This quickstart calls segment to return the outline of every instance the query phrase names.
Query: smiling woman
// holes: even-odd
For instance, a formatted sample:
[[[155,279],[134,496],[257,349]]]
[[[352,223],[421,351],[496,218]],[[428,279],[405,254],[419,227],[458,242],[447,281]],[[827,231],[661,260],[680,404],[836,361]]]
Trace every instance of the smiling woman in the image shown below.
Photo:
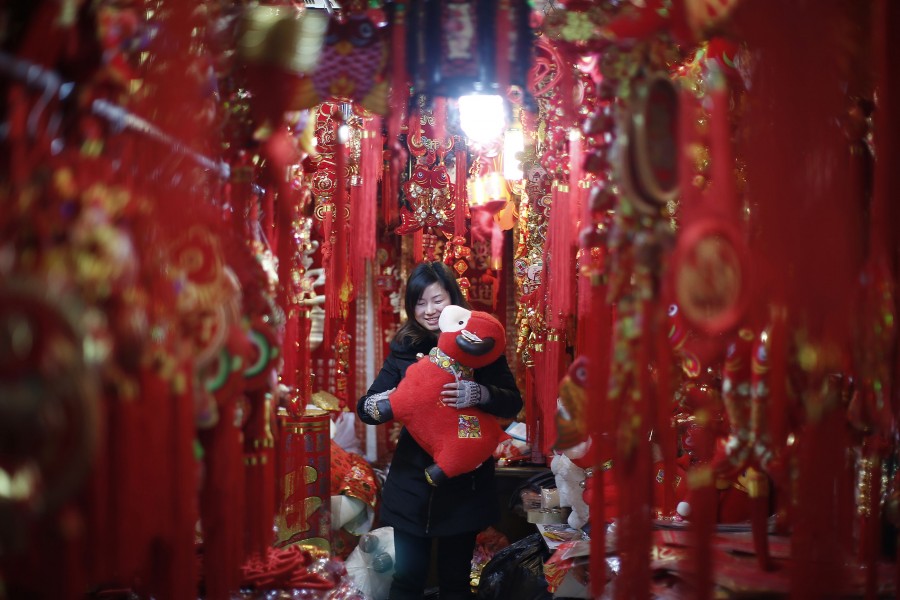
[[[426,469],[436,461],[404,427],[400,435],[383,490],[380,523],[394,527],[396,563],[390,598],[422,598],[431,559],[432,545],[436,537],[439,556],[438,576],[441,598],[469,598],[469,575],[477,532],[500,520],[494,476],[494,458],[489,458],[472,471],[448,478],[436,486],[426,478]],[[409,367],[437,348],[441,321],[455,316],[455,311],[470,312],[449,266],[439,262],[425,262],[415,267],[407,281],[405,303],[408,318],[390,344],[391,352],[365,396],[358,400],[357,413],[365,423],[375,425],[391,421],[391,396],[405,377]],[[505,356],[501,356],[486,365],[475,368],[468,378],[455,378],[447,383],[433,382],[441,388],[440,400],[419,408],[419,412],[443,411],[476,408],[495,417],[511,418],[522,408],[522,400]],[[475,338],[487,338],[465,324],[460,325],[460,337],[473,346]],[[404,386],[420,392],[425,383]]]

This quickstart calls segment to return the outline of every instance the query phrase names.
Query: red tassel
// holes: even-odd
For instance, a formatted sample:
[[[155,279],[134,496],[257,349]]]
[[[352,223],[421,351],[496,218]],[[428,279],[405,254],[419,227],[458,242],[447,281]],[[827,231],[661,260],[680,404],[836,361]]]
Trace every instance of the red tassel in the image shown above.
[[[434,139],[437,143],[441,145],[445,144],[447,119],[447,102],[445,97],[436,97],[433,101],[433,107],[432,114],[434,125],[432,126]]]
[[[332,250],[334,259],[332,271],[329,275],[335,278],[341,306],[349,299],[343,297],[345,293],[345,287],[348,283],[348,256],[347,223],[346,215],[348,204],[348,196],[346,171],[347,159],[346,153],[347,149],[346,141],[342,139],[340,132],[343,125],[343,119],[336,109],[335,114],[337,118],[339,131],[336,149],[336,166],[337,182],[334,201],[335,213],[334,225],[335,229],[335,246]],[[334,318],[340,314],[333,314]]]
[[[589,277],[585,276],[581,278],[584,283],[579,300],[582,309],[579,313],[579,333],[584,330],[581,353],[587,357],[589,366],[587,388],[586,386],[589,429],[593,441],[591,452],[594,475],[590,482],[592,492],[590,506],[592,526],[590,561],[590,573],[605,573],[606,539],[606,502],[604,485],[608,475],[603,471],[603,464],[609,457],[604,454],[609,427],[607,396],[609,373],[609,352],[611,340],[611,311],[606,299],[606,289],[597,272],[596,277],[597,285],[593,285]],[[591,577],[591,596],[597,598],[602,597],[606,581],[604,577]]]
[[[245,484],[246,514],[248,518],[245,545],[247,557],[257,554],[264,555],[266,550],[273,542],[273,528],[275,512],[275,490],[273,446],[274,442],[270,427],[272,412],[271,401],[263,391],[253,391],[250,398],[251,408],[250,419],[245,428],[245,457],[247,478]]]
[[[679,93],[679,112],[678,135],[679,143],[678,164],[679,190],[681,198],[680,205],[681,218],[685,226],[695,222],[701,207],[700,193],[694,182],[695,174],[695,161],[693,150],[698,138],[696,128],[697,112],[696,101],[693,94],[683,87]]]
[[[510,6],[510,0],[499,0],[496,12],[496,31],[494,52],[495,58],[496,79],[501,96],[506,94],[511,82],[510,69],[511,58],[510,54],[515,46],[511,41],[511,19],[513,11]]]
[[[398,201],[396,187],[397,181],[390,161],[386,161],[382,155],[383,170],[382,185],[382,216],[386,229],[392,229],[398,218]]]
[[[323,265],[326,275],[324,286],[325,290],[325,299],[324,306],[325,312],[324,339],[330,339],[329,332],[331,319],[337,318],[340,310],[339,292],[340,288],[339,282],[335,274],[335,244],[331,242],[335,210],[326,210],[322,224],[323,238],[322,249]],[[333,203],[329,206],[334,207]]]
[[[405,111],[409,98],[409,79],[406,68],[406,34],[407,4],[406,0],[398,0],[394,5],[394,15],[392,29],[391,56],[392,56],[391,87],[390,97],[391,111],[388,118],[387,131],[387,144],[391,151],[390,175],[391,179],[391,195],[388,200],[392,203],[396,203],[400,187],[399,180],[403,165],[406,161],[406,151],[399,139]],[[386,221],[389,225],[394,222],[393,218]],[[392,211],[397,209],[393,206]]]
[[[276,236],[275,225],[276,222],[274,213],[275,211],[275,195],[274,190],[267,190],[262,200],[263,204],[263,233],[265,237],[265,241],[273,253],[277,253],[277,244],[278,240]]]
[[[299,361],[298,358],[299,335],[298,312],[295,307],[291,307],[287,314],[282,349],[283,365],[281,373],[281,380],[284,385],[293,388],[297,386],[298,374],[301,368],[306,369],[308,365]]]
[[[362,147],[361,172],[364,209],[360,215],[359,224],[362,230],[354,230],[354,235],[362,235],[364,242],[361,246],[362,257],[368,260],[374,260],[376,252],[376,214],[378,182],[383,176],[381,121],[380,117],[374,117],[366,122]]]
[[[844,411],[828,409],[816,422],[809,423],[799,437],[796,497],[797,506],[802,507],[792,519],[793,527],[791,542],[791,580],[792,598],[809,599],[826,597],[847,580],[842,557],[845,549],[840,547],[837,531],[834,525],[838,519],[836,483],[838,479],[838,468],[823,468],[823,465],[841,465],[842,455],[849,445]],[[833,393],[820,391],[822,383],[809,385],[807,394]],[[810,403],[829,403],[835,399],[809,398]]]
[[[453,191],[455,196],[454,229],[454,235],[460,237],[465,237],[466,233],[467,191],[467,153],[465,149],[457,149],[455,152],[455,187]]]
[[[390,100],[392,109],[388,121],[388,144],[392,146],[398,141],[403,114],[408,96],[408,75],[406,69],[406,34],[407,4],[406,0],[397,0],[394,4],[394,17],[392,27],[391,55],[393,60],[392,64]]]
[[[363,254],[363,246],[367,245],[368,239],[373,236],[374,231],[371,225],[366,229],[362,227],[362,220],[367,218],[371,215],[366,214],[368,201],[364,199],[365,191],[361,185],[354,185],[349,185],[350,229],[352,233],[349,237],[349,245],[350,277],[355,289],[364,282],[366,258]],[[361,161],[365,159],[361,157]]]
[[[582,180],[584,172],[583,165],[584,158],[583,151],[583,140],[578,130],[572,130],[569,137],[569,178],[568,183],[570,196],[569,207],[569,223],[573,226],[585,216],[582,201]],[[584,224],[589,221],[583,221]]]
[[[109,404],[108,438],[110,443],[109,462],[109,476],[111,499],[105,520],[111,525],[109,555],[111,573],[138,574],[146,558],[147,546],[150,542],[150,533],[140,526],[145,496],[143,471],[138,467],[143,463],[142,456],[147,450],[142,444],[144,436],[141,431],[149,424],[141,418],[146,410],[147,399],[142,403],[129,399],[115,398]]]
[[[570,210],[569,203],[571,199],[567,185],[554,184],[552,192],[552,203],[547,238],[547,245],[549,257],[545,258],[544,274],[547,282],[547,323],[550,328],[564,329],[567,317],[572,314],[573,302],[573,288],[575,271],[573,241],[574,224],[570,222]]]
[[[527,440],[531,447],[531,462],[537,464],[544,462],[544,457],[540,450],[540,444],[537,436],[538,426],[538,411],[536,399],[535,366],[531,365],[525,367],[525,387],[524,402],[525,408]]]
[[[312,385],[310,349],[310,342],[311,322],[309,309],[301,308],[296,318],[297,322],[297,347],[296,351],[297,363],[299,367],[296,386],[299,393],[299,400],[296,405],[289,406],[289,410],[293,410],[295,418],[300,415],[311,398],[312,393],[311,389]]]
[[[540,446],[542,453],[546,456],[552,456],[552,446],[555,440],[555,418],[559,388],[559,384],[566,367],[564,363],[565,359],[563,344],[559,337],[560,333],[551,331],[544,345],[544,351],[538,355],[538,372],[541,376],[537,383],[537,402],[542,435]]]
[[[425,259],[424,239],[424,234],[423,229],[419,229],[413,233],[413,259],[416,263]]]
[[[739,222],[739,207],[735,184],[734,161],[729,111],[729,89],[724,75],[717,73],[710,80],[708,92],[712,106],[710,113],[710,150],[712,154],[712,177],[710,206],[731,223]]]
[[[655,433],[656,441],[662,453],[664,468],[664,483],[663,504],[660,508],[666,516],[675,512],[675,476],[677,452],[677,440],[672,424],[673,411],[672,400],[673,355],[663,314],[657,314],[653,336],[655,343],[654,350],[657,368],[657,376],[654,405],[656,409],[655,422]]]
[[[219,423],[213,429],[200,432],[200,440],[204,447],[205,473],[200,501],[203,536],[203,562],[205,589],[205,597],[211,600],[227,600],[240,583],[243,542],[243,503],[240,498],[243,493],[243,484],[241,475],[244,471],[240,430],[234,425],[236,398],[230,398],[221,403]]]

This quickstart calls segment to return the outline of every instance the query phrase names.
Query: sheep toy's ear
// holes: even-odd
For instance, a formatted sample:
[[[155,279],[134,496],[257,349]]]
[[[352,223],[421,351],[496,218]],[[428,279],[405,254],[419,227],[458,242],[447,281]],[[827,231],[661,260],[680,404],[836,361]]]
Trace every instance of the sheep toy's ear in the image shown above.
[[[439,327],[442,332],[456,332],[464,329],[470,318],[472,313],[471,311],[456,305],[448,305],[441,313],[439,320]]]

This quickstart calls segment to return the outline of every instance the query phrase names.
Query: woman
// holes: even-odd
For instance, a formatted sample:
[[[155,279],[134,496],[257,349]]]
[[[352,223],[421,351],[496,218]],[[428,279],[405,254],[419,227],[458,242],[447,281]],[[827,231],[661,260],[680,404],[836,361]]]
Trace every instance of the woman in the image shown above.
[[[430,565],[432,540],[437,537],[437,560],[441,600],[471,597],[469,579],[471,562],[477,533],[499,519],[494,480],[494,459],[490,459],[473,471],[450,479],[435,487],[427,482],[424,470],[434,462],[404,428],[401,432],[383,490],[381,509],[381,522],[394,528],[395,554],[395,572],[390,593],[391,600],[422,598]],[[439,262],[416,265],[407,282],[404,305],[408,318],[390,344],[391,352],[366,395],[358,400],[357,413],[367,424],[379,424],[385,420],[378,406],[387,400],[405,374],[407,367],[435,346],[440,332],[438,323],[441,312],[446,306],[457,305],[469,308],[449,267]],[[474,381],[460,381],[446,384],[441,394],[443,403],[459,408],[475,406],[498,417],[513,418],[522,407],[522,400],[505,357],[501,356],[496,362],[475,371]]]

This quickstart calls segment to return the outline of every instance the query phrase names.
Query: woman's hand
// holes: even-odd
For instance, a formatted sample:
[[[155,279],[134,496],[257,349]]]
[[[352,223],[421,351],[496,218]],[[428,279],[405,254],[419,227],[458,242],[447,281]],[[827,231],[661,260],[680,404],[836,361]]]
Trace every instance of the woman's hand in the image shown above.
[[[473,407],[486,402],[489,398],[489,392],[487,388],[473,381],[467,380],[459,380],[445,384],[441,393],[441,400],[445,405],[460,409]]]
[[[396,386],[388,390],[367,396],[364,403],[364,410],[372,420],[378,423],[382,423],[391,420],[393,416],[389,398],[390,394],[396,390]]]

